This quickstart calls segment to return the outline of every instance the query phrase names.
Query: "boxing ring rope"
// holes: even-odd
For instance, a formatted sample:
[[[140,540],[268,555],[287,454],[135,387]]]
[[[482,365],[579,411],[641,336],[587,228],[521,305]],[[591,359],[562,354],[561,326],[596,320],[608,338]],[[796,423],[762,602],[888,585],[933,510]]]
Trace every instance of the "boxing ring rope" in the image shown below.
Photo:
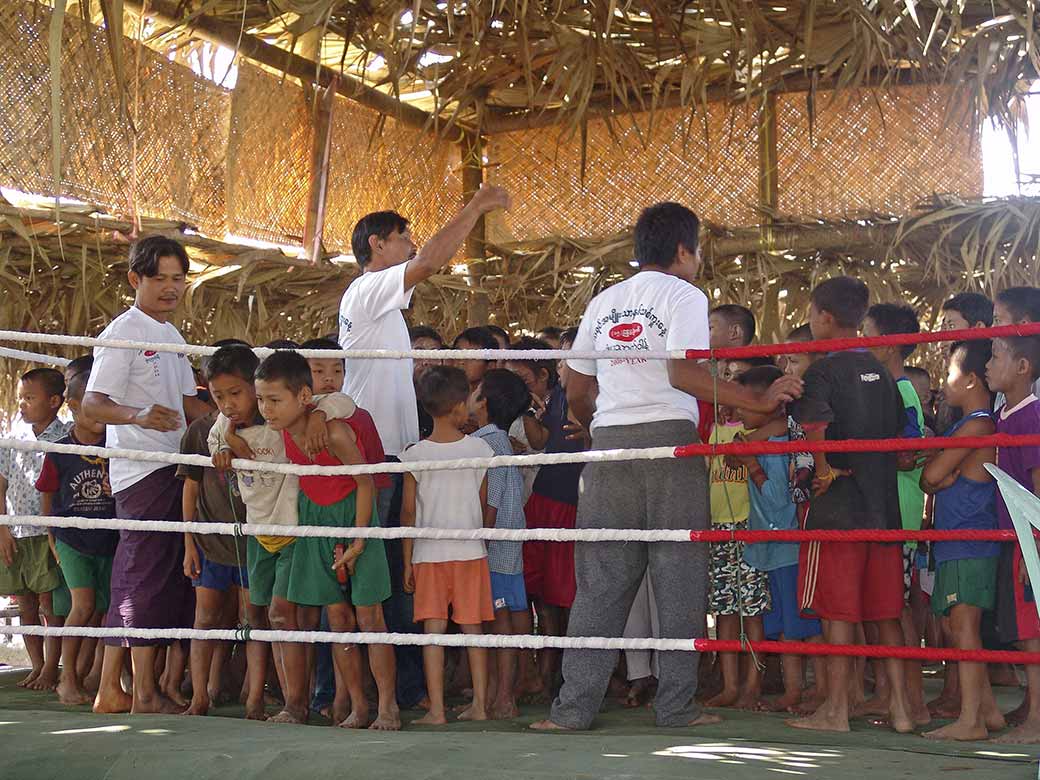
[[[488,647],[772,653],[827,656],[886,657],[916,660],[1040,664],[1040,653],[765,641],[656,638],[562,637],[520,635],[458,635],[254,630],[247,628],[213,630],[19,626],[0,626],[0,634],[169,640],[198,639],[207,640]],[[859,530],[843,531],[744,531],[605,529],[516,529],[342,528],[28,516],[0,516],[0,524],[146,531],[345,538],[403,538],[613,542],[828,541],[880,542],[957,540],[1004,541],[1017,539],[1014,531],[987,530],[949,531]],[[680,458],[697,456],[777,454],[801,452],[866,452],[939,450],[955,442],[958,448],[1039,446],[1040,435],[996,435],[981,437],[775,442],[737,442],[553,454],[517,455],[410,463],[389,463],[328,467],[232,460],[233,468],[301,475],[349,475],[395,473],[446,469]],[[726,359],[949,341],[1040,335],[1040,323],[990,328],[766,345],[720,350],[630,351],[507,350],[450,350],[451,359],[511,360],[578,359]],[[212,467],[207,457],[0,438],[0,447]],[[0,330],[0,341],[96,346],[198,355],[212,354],[216,348],[184,344],[163,344]],[[446,350],[298,350],[304,357],[393,359],[404,358],[446,359]],[[58,364],[61,359],[6,349],[20,357]],[[275,350],[256,348],[258,356]]]

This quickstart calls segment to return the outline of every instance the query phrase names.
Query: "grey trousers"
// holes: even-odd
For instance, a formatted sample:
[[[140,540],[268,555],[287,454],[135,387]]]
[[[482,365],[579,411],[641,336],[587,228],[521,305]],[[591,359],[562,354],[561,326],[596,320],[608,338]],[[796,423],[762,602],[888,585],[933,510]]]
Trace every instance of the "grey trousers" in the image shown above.
[[[644,575],[649,572],[662,638],[691,638],[703,636],[707,599],[708,545],[688,542],[650,543],[579,542],[575,546],[577,593],[569,618],[568,637],[621,636]],[[706,529],[710,521],[707,470],[702,458],[591,463],[583,471],[577,518],[577,528]],[[563,685],[552,707],[551,718],[557,724],[576,729],[587,729],[600,709],[617,659],[617,650],[566,650],[563,655]],[[657,726],[680,727],[699,717],[701,711],[695,700],[699,656],[698,652],[672,651],[658,653],[660,680],[654,704]],[[664,446],[676,446],[698,440],[694,425],[687,421],[669,421],[596,429],[593,449]]]

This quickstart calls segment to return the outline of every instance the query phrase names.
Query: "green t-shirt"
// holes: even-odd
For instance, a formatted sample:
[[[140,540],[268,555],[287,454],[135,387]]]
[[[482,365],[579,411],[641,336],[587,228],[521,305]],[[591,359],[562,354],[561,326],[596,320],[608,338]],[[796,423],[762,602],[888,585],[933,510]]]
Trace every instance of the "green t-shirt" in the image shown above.
[[[899,471],[897,479],[902,526],[904,530],[917,530],[921,529],[925,500],[924,494],[920,487],[920,480],[923,467],[910,471]],[[902,377],[897,380],[897,386],[900,392],[907,415],[904,437],[914,435],[924,438],[924,423],[923,412],[917,392],[908,378]],[[910,542],[907,546],[916,548],[916,543]],[[916,424],[916,433],[912,432]]]

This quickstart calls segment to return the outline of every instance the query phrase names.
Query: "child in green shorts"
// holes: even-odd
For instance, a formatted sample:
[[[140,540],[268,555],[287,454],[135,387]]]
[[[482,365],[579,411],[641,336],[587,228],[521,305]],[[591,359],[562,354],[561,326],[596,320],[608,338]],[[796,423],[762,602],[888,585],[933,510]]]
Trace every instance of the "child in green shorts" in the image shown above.
[[[54,527],[50,533],[51,549],[61,569],[65,586],[54,590],[54,612],[65,617],[65,626],[98,626],[109,607],[112,563],[119,538],[118,532],[110,530],[88,530]],[[108,460],[75,454],[47,453],[36,485],[40,498],[42,515],[62,517],[114,518],[116,511],[109,481]],[[94,643],[84,642],[82,637],[66,636],[61,639],[61,672],[57,687],[58,700],[67,705],[83,705],[93,700],[83,684],[83,677],[93,665]],[[59,443],[78,445],[99,446],[105,442],[105,426],[85,413],[81,405],[90,369],[69,377],[67,388],[67,402],[74,419],[74,426]],[[63,595],[69,602],[63,605]]]

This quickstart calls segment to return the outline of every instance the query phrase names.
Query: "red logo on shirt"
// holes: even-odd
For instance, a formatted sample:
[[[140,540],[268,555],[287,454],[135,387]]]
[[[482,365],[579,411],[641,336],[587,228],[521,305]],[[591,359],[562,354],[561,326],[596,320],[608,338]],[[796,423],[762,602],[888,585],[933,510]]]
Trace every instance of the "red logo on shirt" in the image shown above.
[[[155,356],[158,352],[151,350],[146,350],[144,353],[145,358],[149,358]]]
[[[608,335],[613,340],[625,342],[633,342],[643,331],[643,326],[638,323],[622,323],[611,328]]]

